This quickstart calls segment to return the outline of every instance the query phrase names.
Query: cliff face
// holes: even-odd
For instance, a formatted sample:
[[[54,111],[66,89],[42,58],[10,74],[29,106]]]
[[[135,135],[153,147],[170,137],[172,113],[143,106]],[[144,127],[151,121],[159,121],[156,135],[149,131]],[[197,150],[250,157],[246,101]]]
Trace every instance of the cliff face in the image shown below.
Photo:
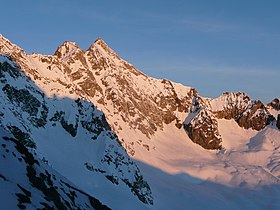
[[[198,96],[194,96],[192,104],[189,115],[187,117],[184,123],[184,128],[188,134],[188,135],[193,142],[202,146],[203,148],[208,149],[221,149],[222,145],[222,139],[219,133],[218,128],[218,124],[217,119],[213,113],[207,107],[204,102],[202,98]]]
[[[280,131],[280,114],[278,114],[276,126],[277,126]]]
[[[265,106],[261,101],[252,101],[248,95],[244,93],[236,92],[238,93],[232,93],[226,92],[221,96],[217,98],[210,101],[211,107],[215,115],[220,119],[233,119],[242,127],[247,128],[245,129],[251,128],[256,130],[260,130],[270,124],[274,119]]]
[[[276,98],[272,100],[273,101],[268,104],[270,106],[277,111],[280,111],[280,100],[277,98]]]

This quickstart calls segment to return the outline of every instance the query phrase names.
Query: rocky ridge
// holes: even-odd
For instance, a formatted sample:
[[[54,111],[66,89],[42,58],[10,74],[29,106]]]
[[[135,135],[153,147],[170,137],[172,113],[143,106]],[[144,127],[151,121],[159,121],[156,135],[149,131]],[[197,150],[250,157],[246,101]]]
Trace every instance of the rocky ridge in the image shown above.
[[[276,125],[278,128],[279,130],[280,128],[280,100],[277,98],[274,99],[269,103],[266,105],[266,107],[270,112],[276,119]]]
[[[273,101],[269,103],[268,106],[269,106],[276,110],[276,111],[280,111],[280,100],[277,98],[276,98],[272,100]]]
[[[103,113],[96,108],[93,104],[78,97],[74,98],[62,97],[55,95],[48,97],[20,68],[8,55],[1,55],[0,58],[0,125],[16,139],[19,143],[28,148],[32,151],[36,151],[42,159],[74,183],[79,186],[84,179],[93,180],[103,178],[104,186],[109,189],[118,186],[128,188],[131,192],[132,197],[134,196],[142,202],[146,204],[153,205],[153,199],[151,190],[148,184],[144,179],[138,167],[121,146],[118,138],[111,129]],[[66,173],[71,168],[79,172],[78,174],[72,173]],[[94,193],[95,188],[89,187],[93,190],[86,193]],[[86,149],[82,145],[87,144]],[[69,145],[72,145],[69,152]]]
[[[233,119],[242,127],[258,130],[262,129],[276,119],[270,113],[261,101],[252,101],[245,93],[225,93],[216,99],[209,100],[199,96],[199,93],[193,88],[184,86],[165,79],[160,80],[149,77],[141,72],[118,56],[102,39],[98,39],[85,51],[79,48],[78,44],[71,42],[65,42],[57,49],[53,56],[47,56],[36,54],[28,55],[24,54],[16,59],[18,64],[25,63],[28,67],[27,74],[43,89],[49,94],[76,95],[84,99],[92,102],[105,113],[107,119],[110,125],[119,137],[122,144],[130,155],[134,155],[136,150],[138,140],[130,138],[127,134],[127,129],[137,133],[136,135],[143,139],[151,139],[156,132],[163,129],[165,125],[172,123],[180,129],[184,127],[191,140],[208,149],[220,149],[222,140],[218,136],[218,128],[212,129],[209,133],[210,123],[216,124],[217,119]],[[206,123],[204,128],[198,132],[194,132],[194,126],[188,126],[189,122],[185,121],[191,111],[192,102],[196,97],[200,97],[204,107],[203,112],[195,113],[201,116],[205,114],[206,118],[201,121]],[[139,147],[152,149],[154,144],[150,141]],[[196,121],[197,130],[201,127],[200,121]],[[215,142],[208,146],[201,142]],[[9,54],[13,54],[13,51],[4,51]],[[219,103],[219,108],[214,106]],[[204,139],[206,135],[208,140]]]
[[[267,126],[275,119],[269,112],[265,106],[260,100],[252,101],[248,95],[240,92],[234,93],[225,92],[223,95],[217,98],[210,101],[211,107],[214,113],[218,118],[223,119],[234,119],[238,123],[240,127],[244,127],[246,129],[251,128],[256,130],[260,130]]]

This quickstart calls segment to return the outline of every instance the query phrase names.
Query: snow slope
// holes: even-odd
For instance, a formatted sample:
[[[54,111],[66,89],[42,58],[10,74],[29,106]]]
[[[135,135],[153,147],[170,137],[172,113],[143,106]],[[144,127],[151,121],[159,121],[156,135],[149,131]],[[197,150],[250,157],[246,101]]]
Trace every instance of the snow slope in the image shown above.
[[[7,131],[0,127],[1,156],[0,157],[0,181],[1,185],[0,192],[1,209],[45,209],[43,208],[53,209],[110,209],[102,204],[96,199],[80,190],[72,183],[39,159],[20,143],[9,135]]]
[[[121,146],[117,137],[112,131],[105,118],[104,114],[100,111],[91,103],[78,98],[76,99],[55,97],[49,98],[6,56],[2,56],[0,66],[0,77],[1,81],[0,86],[0,124],[8,131],[21,143],[37,153],[39,157],[85,192],[97,197],[109,206],[117,207],[121,209],[125,206],[138,206],[143,209],[144,204],[151,205],[153,201],[149,186],[144,179],[135,163],[130,159],[125,151]]]
[[[223,138],[227,140],[226,147],[219,151],[208,151],[190,141],[186,141],[184,131],[172,130],[172,126],[168,126],[153,139],[156,149],[152,153],[144,152],[136,158],[140,169],[150,184],[154,197],[154,209],[233,209],[279,209],[280,203],[278,197],[280,192],[279,179],[279,131],[272,127],[266,128],[260,135],[257,131],[241,129],[234,120],[219,120],[220,132]],[[230,131],[226,128],[232,128]],[[270,143],[274,138],[274,142]],[[263,146],[268,144],[271,146]],[[256,150],[261,145],[262,147]]]

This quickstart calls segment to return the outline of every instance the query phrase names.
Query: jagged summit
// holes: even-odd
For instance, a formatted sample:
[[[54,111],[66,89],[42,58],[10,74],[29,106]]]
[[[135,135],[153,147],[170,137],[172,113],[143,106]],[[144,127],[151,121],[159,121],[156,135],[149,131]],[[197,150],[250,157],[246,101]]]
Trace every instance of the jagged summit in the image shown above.
[[[16,45],[12,43],[5,37],[1,34],[0,35],[0,52],[5,54],[10,55],[14,52],[18,53],[22,53],[26,54],[25,53],[21,48]]]
[[[99,55],[97,56],[105,56],[103,57],[113,56],[115,58],[120,59],[120,58],[114,50],[109,47],[109,46],[103,39],[99,38],[94,41],[94,42],[89,48],[87,51],[91,53],[95,53]]]
[[[104,40],[100,37],[99,37],[93,42],[96,43],[103,43],[107,45]]]
[[[56,56],[59,58],[67,58],[73,56],[78,53],[82,53],[89,52],[92,54],[97,54],[102,56],[107,57],[113,56],[114,58],[121,59],[120,58],[113,49],[110,48],[103,39],[99,38],[97,38],[90,46],[90,47],[85,51],[79,47],[79,45],[75,42],[70,41],[66,41],[61,45],[58,47],[54,54]],[[25,55],[27,55],[24,50],[23,50],[18,46],[14,44],[8,39],[0,33],[0,52],[9,55],[11,55],[15,53],[22,53]]]
[[[63,58],[70,57],[77,53],[78,52],[82,52],[80,51],[84,52],[83,51],[78,45],[76,42],[67,41],[66,40],[63,44],[58,47],[54,54],[56,56],[59,58]]]
[[[14,49],[21,49],[18,46],[12,43],[5,37],[1,34],[0,35],[0,51],[3,53],[7,52],[6,53],[16,50]]]
[[[1,34],[0,35],[0,40],[1,44],[3,41],[7,41],[10,42],[6,37]]]
[[[280,110],[280,99],[276,98],[272,100],[269,104],[271,107],[278,111]]]
[[[1,33],[0,35],[0,42],[4,41],[2,40],[7,40]]]

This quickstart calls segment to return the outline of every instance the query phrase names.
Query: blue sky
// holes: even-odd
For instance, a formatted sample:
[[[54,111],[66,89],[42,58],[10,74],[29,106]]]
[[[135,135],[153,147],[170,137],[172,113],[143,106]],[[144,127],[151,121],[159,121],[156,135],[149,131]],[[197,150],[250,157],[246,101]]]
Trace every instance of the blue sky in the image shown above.
[[[52,54],[60,44],[67,40],[74,41],[83,49],[87,49],[96,38],[101,37],[122,57],[148,75],[158,78],[166,78],[186,85],[195,87],[203,96],[216,97],[226,91],[241,91],[246,92],[254,99],[260,99],[267,102],[280,95],[280,0],[195,0],[191,1],[185,0],[168,1],[164,0],[149,0],[135,1],[121,0],[117,1],[111,0],[98,1],[94,0],[46,0],[10,0],[1,3],[1,33],[13,42],[17,44],[29,53],[34,52],[45,54]]]

